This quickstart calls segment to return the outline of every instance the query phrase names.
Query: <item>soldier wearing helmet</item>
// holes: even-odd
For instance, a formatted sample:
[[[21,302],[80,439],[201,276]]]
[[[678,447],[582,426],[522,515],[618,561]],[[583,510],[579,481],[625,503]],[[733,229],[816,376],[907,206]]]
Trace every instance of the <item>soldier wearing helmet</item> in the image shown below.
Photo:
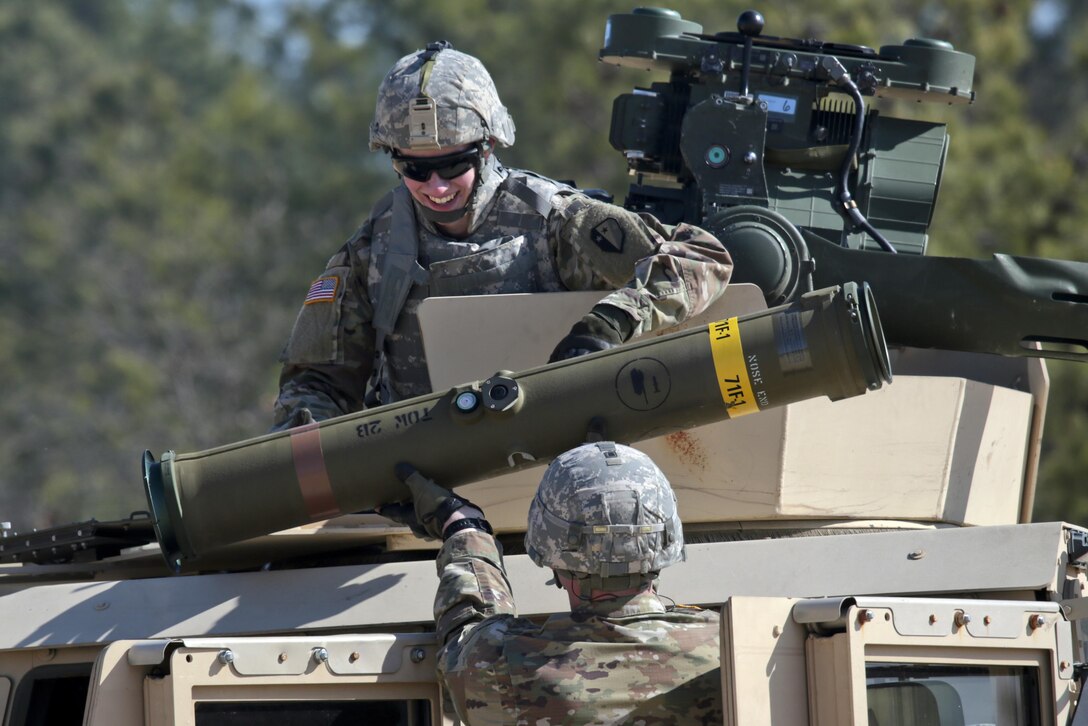
[[[644,332],[675,324],[703,310],[722,293],[732,271],[731,259],[720,243],[705,231],[689,225],[666,227],[653,218],[589,198],[574,188],[526,171],[504,168],[495,151],[514,144],[515,126],[486,69],[477,59],[440,42],[398,60],[380,86],[370,136],[370,149],[387,152],[402,182],[378,203],[361,227],[329,261],[325,270],[310,286],[285,350],[274,428],[281,429],[431,392],[417,315],[418,304],[428,296],[465,295],[600,289],[603,298],[554,349],[552,361],[610,348]]]
[[[531,505],[524,546],[535,564],[552,570],[558,585],[566,590],[572,611],[550,617],[542,623],[517,617],[499,546],[481,510],[408,467],[399,472],[413,494],[413,503],[384,505],[382,513],[424,534],[445,540],[436,560],[440,579],[434,607],[440,650],[438,669],[462,721],[467,724],[570,723],[720,724],[723,719],[720,687],[719,620],[716,612],[668,604],[655,591],[659,571],[684,559],[683,535],[673,490],[659,468],[644,454],[626,446],[605,442],[582,445],[559,456],[549,465]]]

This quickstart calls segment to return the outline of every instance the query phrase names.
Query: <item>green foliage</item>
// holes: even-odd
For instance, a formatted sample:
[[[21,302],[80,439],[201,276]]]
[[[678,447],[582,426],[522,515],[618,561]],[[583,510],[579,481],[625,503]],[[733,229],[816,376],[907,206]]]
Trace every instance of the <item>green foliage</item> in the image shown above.
[[[607,13],[628,11],[635,3],[606,0],[468,0],[443,4],[414,0],[309,0],[305,2],[180,0],[0,2],[0,336],[1,414],[8,423],[0,440],[0,517],[22,528],[90,517],[111,518],[144,507],[137,464],[142,449],[193,451],[266,431],[276,390],[277,356],[309,280],[394,180],[383,156],[367,152],[366,139],[377,83],[394,59],[440,37],[484,59],[518,124],[518,144],[502,156],[506,163],[608,189],[621,199],[627,182],[621,158],[606,142],[613,96],[652,81],[647,74],[600,64],[596,59]],[[969,108],[909,110],[951,124],[953,145],[932,237],[937,253],[980,256],[996,251],[1084,259],[1088,208],[1088,88],[1083,71],[1088,54],[1088,6],[1074,0],[1046,0],[1046,5],[1066,14],[1043,36],[1030,32],[1033,0],[829,0],[763,5],[768,34],[829,39],[878,47],[914,36],[940,37],[977,56],[977,102]],[[1036,517],[1088,520],[1076,486],[1084,466],[1088,373],[1080,366],[1055,366]],[[733,29],[745,0],[680,0],[670,5],[711,32]]]

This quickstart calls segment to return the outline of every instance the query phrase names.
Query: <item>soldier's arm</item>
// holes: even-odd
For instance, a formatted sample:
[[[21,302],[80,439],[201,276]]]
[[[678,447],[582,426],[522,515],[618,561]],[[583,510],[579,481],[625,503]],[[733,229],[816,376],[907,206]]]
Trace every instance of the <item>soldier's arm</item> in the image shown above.
[[[689,224],[666,226],[648,214],[636,214],[616,206],[574,195],[559,195],[554,201],[555,209],[549,220],[550,234],[561,279],[570,290],[613,289],[600,303],[622,310],[632,321],[632,336],[677,324],[703,311],[723,293],[732,271],[732,259],[720,242],[708,232]]]
[[[362,397],[366,392],[358,389],[358,381],[366,381],[369,376],[369,366],[319,365],[296,365],[288,363],[283,366],[280,378],[280,391],[274,406],[274,425],[271,431],[278,431],[312,422],[325,420],[360,410]]]
[[[473,724],[508,724],[515,695],[502,687],[509,679],[504,646],[506,638],[517,634],[522,622],[516,618],[512,592],[503,567],[501,548],[491,535],[479,530],[465,530],[453,534],[446,540],[436,561],[440,580],[434,606],[436,633],[440,649],[437,660],[438,673],[462,721]]]
[[[476,529],[468,529],[452,534],[445,542],[435,562],[440,580],[434,604],[434,615],[439,643],[454,647],[464,633],[483,620],[494,615],[516,614],[512,590],[503,566],[501,547],[491,534]]]
[[[366,266],[369,250],[368,225],[364,225],[329,261],[325,271],[312,283],[281,358],[280,392],[275,404],[274,431],[289,428],[315,420],[319,421],[361,410],[374,356],[374,330],[371,324],[372,312],[366,287]]]
[[[435,561],[440,580],[434,602],[434,616],[439,647],[438,671],[463,721],[474,724],[506,723],[502,709],[488,715],[466,707],[470,701],[481,705],[481,693],[489,700],[496,696],[486,681],[490,678],[504,679],[503,640],[510,627],[518,624],[510,585],[504,570],[501,547],[490,533],[491,528],[479,508],[429,479],[405,461],[395,467],[394,472],[412,494],[409,500],[383,504],[378,511],[393,521],[409,526],[416,535],[445,541]]]
[[[513,694],[500,686],[510,681],[503,647],[507,637],[517,633],[519,621],[515,616],[512,592],[503,567],[501,548],[491,535],[479,530],[466,530],[452,534],[445,542],[437,559],[440,581],[434,605],[437,638],[440,648],[437,660],[437,671],[462,721],[473,724],[510,724],[508,716],[513,705]]]

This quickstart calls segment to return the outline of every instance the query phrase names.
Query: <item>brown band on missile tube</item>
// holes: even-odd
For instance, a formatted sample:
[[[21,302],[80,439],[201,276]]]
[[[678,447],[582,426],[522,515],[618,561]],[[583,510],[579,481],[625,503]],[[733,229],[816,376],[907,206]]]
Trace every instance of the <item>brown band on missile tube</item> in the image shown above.
[[[290,430],[292,457],[300,491],[307,511],[312,521],[324,519],[340,514],[341,511],[336,501],[325,464],[321,443],[319,424],[313,423]]]

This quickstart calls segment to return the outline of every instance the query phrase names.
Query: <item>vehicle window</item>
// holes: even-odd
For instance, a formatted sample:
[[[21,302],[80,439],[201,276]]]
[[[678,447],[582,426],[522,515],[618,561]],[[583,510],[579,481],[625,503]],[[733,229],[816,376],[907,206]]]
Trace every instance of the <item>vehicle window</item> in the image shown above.
[[[1007,666],[886,663],[869,663],[866,668],[869,726],[1040,726],[1038,673],[1035,668]]]
[[[363,724],[378,724],[393,726],[430,726],[430,703],[425,700],[358,700],[354,701],[226,702],[197,702],[195,709],[195,724],[199,726],[341,726]]]
[[[13,704],[11,725],[16,726],[81,726],[89,687],[89,679],[92,666],[88,664],[45,666],[32,669],[19,681]]]

